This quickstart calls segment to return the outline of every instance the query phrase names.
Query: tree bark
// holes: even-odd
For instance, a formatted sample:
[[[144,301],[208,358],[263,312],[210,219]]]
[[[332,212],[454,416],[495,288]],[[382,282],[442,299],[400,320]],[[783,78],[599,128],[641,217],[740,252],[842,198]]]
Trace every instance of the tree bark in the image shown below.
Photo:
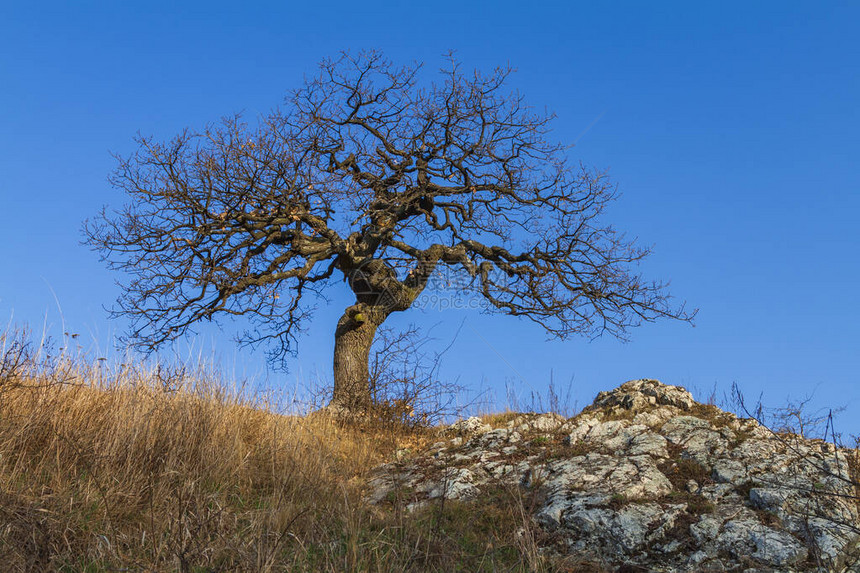
[[[377,328],[385,319],[389,313],[383,309],[361,303],[348,307],[338,322],[335,334],[334,365],[334,386],[331,405],[354,413],[366,410],[371,404],[371,392],[369,384],[369,353]]]

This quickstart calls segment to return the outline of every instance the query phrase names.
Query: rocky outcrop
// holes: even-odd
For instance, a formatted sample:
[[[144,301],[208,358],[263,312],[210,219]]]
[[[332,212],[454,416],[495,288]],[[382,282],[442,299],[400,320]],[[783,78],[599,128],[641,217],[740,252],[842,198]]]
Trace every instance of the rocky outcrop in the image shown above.
[[[542,550],[574,554],[601,564],[635,566],[647,571],[860,571],[860,520],[853,450],[840,449],[824,442],[776,434],[751,419],[743,419],[713,407],[697,403],[685,389],[651,380],[635,380],[597,396],[593,404],[571,420],[550,414],[523,414],[494,425],[474,417],[456,423],[427,451],[378,468],[368,488],[371,503],[402,503],[411,511],[442,500],[476,500],[489,489],[500,485],[536,492],[541,502],[532,515],[535,525],[552,534],[553,543]]]

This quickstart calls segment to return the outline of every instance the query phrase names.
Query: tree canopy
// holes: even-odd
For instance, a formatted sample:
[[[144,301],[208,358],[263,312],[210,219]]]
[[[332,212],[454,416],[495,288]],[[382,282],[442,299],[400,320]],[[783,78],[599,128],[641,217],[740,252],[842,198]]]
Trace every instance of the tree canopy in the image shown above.
[[[167,142],[139,136],[137,152],[120,159],[110,182],[129,196],[123,210],[107,211],[85,226],[88,241],[112,267],[128,277],[113,312],[131,318],[130,340],[147,351],[187,334],[198,322],[230,316],[249,316],[252,324],[241,340],[252,344],[268,342],[272,358],[279,361],[295,349],[295,339],[312,314],[315,300],[329,286],[346,281],[357,299],[342,315],[335,332],[335,401],[352,409],[366,402],[367,354],[377,327],[392,313],[409,309],[440,265],[467,276],[462,287],[485,299],[489,310],[533,320],[559,339],[576,334],[625,336],[630,327],[660,318],[691,320],[692,314],[672,302],[664,283],[645,280],[635,267],[649,253],[602,220],[605,208],[617,195],[606,175],[571,160],[566,146],[549,138],[553,115],[537,111],[505,86],[512,70],[503,66],[488,73],[467,72],[451,57],[433,82],[424,80],[421,65],[396,65],[377,52],[366,52],[322,61],[318,74],[287,96],[283,105],[249,126],[240,116],[227,118],[200,131],[186,130]]]

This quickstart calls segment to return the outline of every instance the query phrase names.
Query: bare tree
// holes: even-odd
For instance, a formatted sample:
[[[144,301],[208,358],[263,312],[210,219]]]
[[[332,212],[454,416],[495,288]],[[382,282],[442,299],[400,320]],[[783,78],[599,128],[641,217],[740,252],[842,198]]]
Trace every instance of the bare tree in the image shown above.
[[[185,131],[166,143],[139,136],[137,152],[120,160],[111,182],[131,199],[123,210],[103,213],[84,227],[88,242],[112,268],[127,272],[128,280],[113,312],[131,318],[130,339],[141,349],[152,350],[189,332],[197,322],[233,315],[247,315],[256,326],[240,339],[247,343],[270,342],[271,359],[282,360],[295,349],[295,338],[314,310],[307,294],[323,296],[323,288],[342,277],[356,297],[335,328],[333,404],[349,409],[364,408],[371,398],[368,382],[368,353],[377,328],[393,313],[409,309],[436,270],[444,267],[469,277],[462,287],[485,298],[490,310],[534,320],[554,336],[564,338],[572,334],[624,336],[629,327],[662,317],[690,320],[694,314],[672,304],[663,283],[645,281],[633,268],[648,253],[599,219],[616,192],[604,175],[568,161],[566,147],[548,140],[551,115],[535,111],[504,85],[512,69],[465,73],[452,57],[435,83],[419,82],[420,65],[396,66],[375,51],[321,62],[319,74],[287,97],[284,105],[251,127],[235,116],[199,132]]]

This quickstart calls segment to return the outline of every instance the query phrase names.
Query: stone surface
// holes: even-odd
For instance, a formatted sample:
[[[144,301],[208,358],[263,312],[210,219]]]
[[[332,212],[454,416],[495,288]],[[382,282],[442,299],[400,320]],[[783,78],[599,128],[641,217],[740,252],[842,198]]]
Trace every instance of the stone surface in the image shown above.
[[[631,380],[613,390],[605,392],[600,392],[588,410],[619,408],[638,411],[658,405],[671,406],[684,410],[690,410],[695,404],[693,397],[686,389],[678,386],[665,385],[656,380],[649,379]]]
[[[452,424],[448,429],[448,434],[469,436],[490,431],[492,428],[489,424],[483,423],[479,417],[471,417]]]
[[[566,420],[554,414],[521,414],[495,429],[477,417],[457,422],[442,433],[448,439],[435,443],[425,453],[408,452],[376,470],[368,485],[368,502],[379,504],[401,504],[412,511],[448,499],[469,503],[498,485],[535,492],[540,501],[532,516],[534,523],[552,533],[553,544],[544,550],[566,553],[615,569],[625,564],[650,571],[860,571],[860,516],[848,458],[857,454],[822,442],[774,433],[755,422],[695,403],[687,390],[650,380],[635,380],[600,395],[579,416]]]
[[[552,413],[547,414],[526,414],[518,417],[508,423],[506,427],[515,429],[521,432],[534,432],[547,433],[554,432],[566,422],[565,417]]]

